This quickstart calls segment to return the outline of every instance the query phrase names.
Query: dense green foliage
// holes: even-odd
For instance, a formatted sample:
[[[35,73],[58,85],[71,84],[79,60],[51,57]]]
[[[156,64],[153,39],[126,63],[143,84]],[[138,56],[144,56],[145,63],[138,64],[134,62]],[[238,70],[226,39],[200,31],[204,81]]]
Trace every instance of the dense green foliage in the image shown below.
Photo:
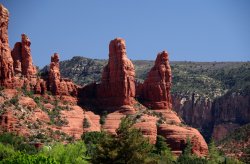
[[[81,141],[64,145],[65,144],[59,143],[57,143],[50,146],[45,146],[41,149],[39,149],[35,148],[32,144],[27,142],[23,137],[17,136],[9,133],[5,133],[0,135],[0,163],[22,164],[26,163],[35,164],[55,164],[60,163],[64,164],[68,163],[77,164],[81,164],[88,163],[89,158],[86,155],[86,149],[85,144]]]
[[[13,156],[10,158],[5,158],[4,160],[0,161],[0,164],[2,163],[3,164],[59,164],[56,160],[50,157],[45,156],[41,155],[38,154],[38,155],[19,154],[18,154],[14,156]]]
[[[73,143],[64,145],[61,143],[57,143],[50,147],[48,146],[44,147],[39,153],[45,156],[50,157],[56,160],[57,162],[62,163],[81,164],[88,163],[87,161],[89,158],[85,156],[86,152],[86,147],[84,143],[80,141]]]
[[[37,151],[34,145],[30,144],[28,144],[28,139],[20,136],[15,135],[11,133],[5,133],[0,135],[0,143],[7,145],[11,145],[12,146],[14,150],[19,151],[21,151],[29,154],[33,154],[37,152]]]

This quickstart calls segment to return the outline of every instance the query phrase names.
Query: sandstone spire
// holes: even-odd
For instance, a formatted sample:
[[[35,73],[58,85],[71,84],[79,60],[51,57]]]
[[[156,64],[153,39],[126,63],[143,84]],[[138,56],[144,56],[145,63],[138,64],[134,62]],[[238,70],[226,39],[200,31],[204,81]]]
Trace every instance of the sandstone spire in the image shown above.
[[[55,95],[66,95],[77,96],[77,86],[69,79],[65,78],[61,78],[59,64],[59,56],[57,53],[53,53],[55,54],[51,56],[51,60],[49,74],[49,80],[48,85],[49,83],[49,90]]]
[[[32,62],[31,50],[30,47],[31,43],[28,37],[24,34],[22,34],[22,55],[21,53],[22,57],[22,74],[28,76],[35,75],[36,73],[36,69]]]
[[[13,60],[13,64],[15,75],[21,75],[22,73],[22,54],[21,56],[22,50],[22,44],[21,42],[17,42],[16,44],[15,42],[15,45],[11,53]]]
[[[61,76],[60,78],[59,62],[59,55],[57,53],[53,53],[55,54],[51,56],[51,60],[49,74],[49,89],[53,94],[58,95],[60,90],[60,82]]]
[[[9,46],[8,35],[8,29],[9,13],[7,9],[1,4],[0,5],[0,46],[0,79],[1,85],[8,87],[12,87],[12,79],[14,75],[13,66],[13,61],[11,55],[11,51]]]
[[[28,37],[24,34],[22,34],[22,37],[21,42],[17,42],[14,47],[11,54],[14,62],[14,68],[15,74],[21,74],[27,77],[30,77],[36,74],[37,72],[36,67],[33,65],[31,51],[30,47],[31,43]]]
[[[154,109],[172,109],[172,102],[171,98],[170,89],[172,81],[172,77],[171,68],[169,63],[168,52],[164,51],[158,54],[156,59],[155,64],[148,74],[148,75],[143,85],[143,89],[142,96],[148,106]]]
[[[106,100],[105,104],[109,104],[113,106],[130,105],[132,104],[135,96],[135,70],[133,65],[131,61],[127,58],[125,40],[124,40],[120,38],[115,38],[117,39],[112,40],[109,45],[109,61],[108,63],[105,67],[102,74],[101,84],[97,92],[98,98],[102,98],[102,99]]]

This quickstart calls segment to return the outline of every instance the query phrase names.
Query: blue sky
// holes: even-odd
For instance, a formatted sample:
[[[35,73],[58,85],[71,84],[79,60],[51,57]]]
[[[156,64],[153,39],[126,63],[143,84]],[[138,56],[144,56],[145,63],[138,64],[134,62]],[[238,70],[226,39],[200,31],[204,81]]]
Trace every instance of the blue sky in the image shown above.
[[[45,0],[41,1],[31,0],[0,0],[3,5],[8,8],[10,13],[9,30],[9,38],[12,49],[15,42],[20,41],[21,34],[24,33],[28,35],[32,42],[31,47],[34,63],[41,67],[49,63],[51,55],[55,52],[59,52],[61,60],[69,59],[75,56],[82,56],[92,58],[108,59],[108,45],[111,40],[117,37],[121,37],[126,40],[128,57],[132,59],[147,59],[154,60],[157,53],[163,50],[167,50],[170,56],[170,60],[175,61],[250,61],[250,0],[244,0],[150,0],[109,0],[105,1],[97,0]]]

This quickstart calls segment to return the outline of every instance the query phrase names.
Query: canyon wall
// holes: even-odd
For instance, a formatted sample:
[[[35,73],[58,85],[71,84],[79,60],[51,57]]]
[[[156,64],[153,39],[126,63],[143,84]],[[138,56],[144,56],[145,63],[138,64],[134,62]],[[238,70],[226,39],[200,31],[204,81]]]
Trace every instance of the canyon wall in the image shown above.
[[[221,140],[235,129],[245,124],[250,123],[250,98],[249,93],[235,92],[230,92],[222,96],[212,99],[206,98],[200,95],[194,93],[190,95],[184,94],[175,94],[172,96],[173,102],[173,108],[184,121],[189,125],[200,130],[204,137],[208,140],[212,137],[217,141]]]

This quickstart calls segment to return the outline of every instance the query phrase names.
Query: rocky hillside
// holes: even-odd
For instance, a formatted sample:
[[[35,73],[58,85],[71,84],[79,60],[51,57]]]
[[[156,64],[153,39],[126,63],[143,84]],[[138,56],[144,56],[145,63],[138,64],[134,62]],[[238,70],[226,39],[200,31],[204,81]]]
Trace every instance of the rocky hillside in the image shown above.
[[[247,163],[249,163],[250,155],[250,137],[249,139],[250,133],[250,124],[247,124],[235,130],[228,135],[221,141],[219,143],[219,149],[224,152],[227,156],[230,156],[239,158],[243,161]]]
[[[207,140],[212,136],[217,140],[222,139],[227,133],[240,126],[250,122],[250,103],[250,62],[172,62],[170,64],[172,69],[173,83],[171,90],[173,98],[173,108],[182,118],[186,123],[200,130]],[[100,81],[102,69],[108,60],[91,59],[77,56],[69,60],[60,62],[61,76],[69,78],[79,85],[86,85],[92,82],[96,82]],[[143,82],[154,63],[153,61],[141,60],[132,61],[135,67],[136,75],[135,79],[139,82]],[[46,67],[41,71],[46,72]]]

